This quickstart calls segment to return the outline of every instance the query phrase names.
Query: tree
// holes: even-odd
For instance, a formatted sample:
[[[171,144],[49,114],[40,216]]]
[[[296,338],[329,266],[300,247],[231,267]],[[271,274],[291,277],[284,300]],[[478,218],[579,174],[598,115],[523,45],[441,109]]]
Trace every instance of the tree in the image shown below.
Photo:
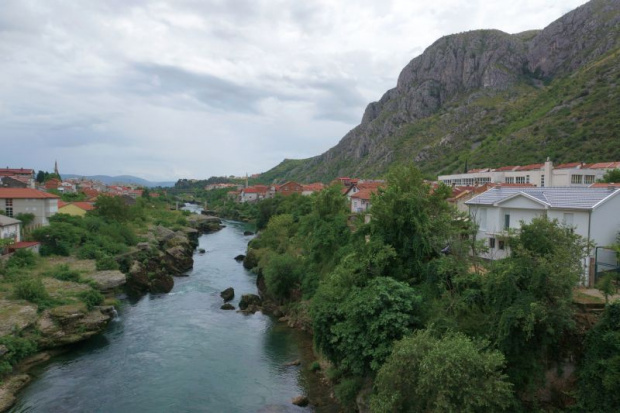
[[[380,189],[378,194],[372,197],[372,218],[370,224],[370,238],[377,237],[395,249],[398,259],[391,275],[397,278],[416,282],[423,281],[428,262],[440,256],[440,252],[462,231],[459,225],[458,214],[446,201],[451,191],[444,184],[433,190],[424,181],[420,172],[414,167],[398,167],[388,174],[388,188]]]
[[[482,280],[486,308],[484,312],[490,316],[490,331],[493,342],[506,357],[508,374],[518,390],[532,391],[544,381],[544,373],[549,363],[562,357],[560,342],[563,336],[574,328],[572,300],[572,291],[583,272],[581,261],[587,249],[586,242],[570,228],[560,225],[558,221],[543,217],[534,219],[530,224],[523,224],[519,235],[511,240],[511,256],[494,264],[490,271]]]
[[[95,203],[95,209],[92,213],[109,221],[113,221],[124,222],[130,219],[130,209],[124,202],[121,197],[115,196],[99,196]]]
[[[578,402],[581,411],[602,412],[616,411],[620,403],[620,392],[618,392],[618,386],[620,382],[620,301],[607,306],[601,320],[588,332],[585,344],[585,355],[578,368],[579,387]]]
[[[41,184],[45,182],[46,172],[39,170],[36,176],[36,181]]]
[[[484,341],[475,341],[461,333],[449,332],[443,337],[437,339],[430,330],[420,330],[396,343],[390,356],[379,371],[375,384],[378,393],[372,400],[372,412],[495,412],[508,410],[513,401],[512,386],[502,372],[505,362],[504,357],[498,350],[489,350],[489,343]]]
[[[354,287],[347,291],[339,288],[328,282],[322,284],[313,300],[311,308],[315,345],[333,364],[351,376],[362,376],[377,371],[389,355],[394,341],[400,339],[415,329],[423,325],[421,318],[421,297],[414,288],[388,277],[379,277],[369,281],[365,287]]]
[[[620,183],[620,169],[614,169],[606,172],[601,181],[600,179],[599,182],[610,183]]]

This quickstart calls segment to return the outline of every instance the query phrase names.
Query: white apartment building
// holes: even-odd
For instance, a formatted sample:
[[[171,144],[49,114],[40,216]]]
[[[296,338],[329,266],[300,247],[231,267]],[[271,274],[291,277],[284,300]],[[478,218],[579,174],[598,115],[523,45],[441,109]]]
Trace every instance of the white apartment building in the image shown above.
[[[554,166],[552,161],[548,159],[545,163],[520,166],[509,166],[493,169],[474,169],[465,173],[439,176],[438,180],[448,185],[460,186],[465,185],[482,185],[486,183],[531,184],[537,187],[587,187],[603,177],[607,171],[620,168],[620,162],[609,162],[589,164],[579,163],[571,163]]]
[[[58,196],[34,189],[26,188],[0,188],[0,209],[4,211],[5,215],[9,217],[13,217],[20,213],[30,213],[34,214],[35,218],[32,224],[34,227],[49,225],[49,217],[57,213],[58,209]]]

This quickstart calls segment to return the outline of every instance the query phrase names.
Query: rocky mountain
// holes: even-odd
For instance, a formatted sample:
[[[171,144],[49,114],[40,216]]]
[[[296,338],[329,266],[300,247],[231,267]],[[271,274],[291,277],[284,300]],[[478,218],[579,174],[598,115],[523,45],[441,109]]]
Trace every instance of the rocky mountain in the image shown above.
[[[368,105],[360,124],[343,137],[337,145],[321,155],[303,160],[286,160],[260,177],[265,181],[278,180],[327,181],[337,176],[375,177],[384,174],[393,163],[414,162],[429,175],[461,171],[467,161],[469,167],[493,166],[541,162],[549,155],[555,162],[620,160],[620,0],[593,0],[567,14],[540,31],[509,34],[496,30],[479,30],[447,36],[438,40],[410,62],[400,73],[396,87],[386,92],[381,99]]]

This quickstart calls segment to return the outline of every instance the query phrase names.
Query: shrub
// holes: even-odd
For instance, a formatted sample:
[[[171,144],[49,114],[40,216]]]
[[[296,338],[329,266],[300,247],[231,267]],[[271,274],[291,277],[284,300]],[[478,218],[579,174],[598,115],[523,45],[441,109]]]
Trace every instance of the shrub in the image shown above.
[[[89,290],[87,291],[81,292],[78,296],[80,300],[86,304],[88,310],[92,310],[96,306],[101,304],[105,300],[102,294],[95,290]]]
[[[288,254],[281,255],[271,254],[264,269],[265,281],[268,292],[281,301],[289,298],[292,290],[298,287],[302,268],[299,261],[294,257]]]
[[[96,259],[96,268],[98,271],[107,270],[115,270],[119,269],[119,265],[113,257],[109,255],[103,255]]]
[[[7,262],[6,266],[9,268],[33,268],[36,264],[36,258],[35,254],[31,251],[24,249],[19,249],[11,256]]]
[[[350,378],[344,379],[334,387],[334,393],[336,397],[343,407],[348,411],[356,411],[355,406],[356,397],[361,388],[363,384],[363,380],[358,377]]]
[[[43,275],[46,276],[55,278],[59,280],[65,281],[80,282],[80,275],[79,271],[73,270],[66,264],[59,264],[52,269],[45,272]]]
[[[78,258],[83,259],[95,259],[99,258],[102,254],[99,247],[95,244],[89,241],[80,248],[76,254]]]
[[[14,294],[17,299],[23,299],[38,305],[39,309],[43,309],[51,306],[51,300],[40,278],[28,278],[17,282],[14,286]]]

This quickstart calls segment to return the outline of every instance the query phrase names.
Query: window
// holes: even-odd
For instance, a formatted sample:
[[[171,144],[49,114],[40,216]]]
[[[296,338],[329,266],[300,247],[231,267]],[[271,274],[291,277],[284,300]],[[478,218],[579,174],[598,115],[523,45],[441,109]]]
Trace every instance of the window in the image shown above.
[[[571,178],[571,184],[582,184],[582,181],[583,175],[572,175]]]
[[[518,177],[516,177],[516,183],[518,184],[522,184],[526,183],[526,178],[522,176]]]
[[[498,244],[499,244],[499,250],[504,250],[505,248],[505,241],[501,240],[500,240]]]
[[[584,183],[587,184],[593,184],[595,180],[595,175],[584,175]]]
[[[529,185],[530,181],[530,175],[526,175],[526,183],[528,183]]]
[[[571,227],[573,226],[574,214],[572,213],[564,213],[563,216],[563,224],[566,226]]]
[[[506,230],[510,228],[510,216],[509,214],[505,214],[504,227]]]
[[[495,238],[489,238],[489,248],[491,249],[495,249],[495,246],[496,242]]]
[[[543,175],[541,175],[540,184],[541,187],[544,187],[545,185],[545,176]]]
[[[6,199],[5,202],[5,212],[6,216],[11,217],[13,217],[13,199]]]
[[[505,183],[514,183],[514,177],[506,177],[505,179]]]

